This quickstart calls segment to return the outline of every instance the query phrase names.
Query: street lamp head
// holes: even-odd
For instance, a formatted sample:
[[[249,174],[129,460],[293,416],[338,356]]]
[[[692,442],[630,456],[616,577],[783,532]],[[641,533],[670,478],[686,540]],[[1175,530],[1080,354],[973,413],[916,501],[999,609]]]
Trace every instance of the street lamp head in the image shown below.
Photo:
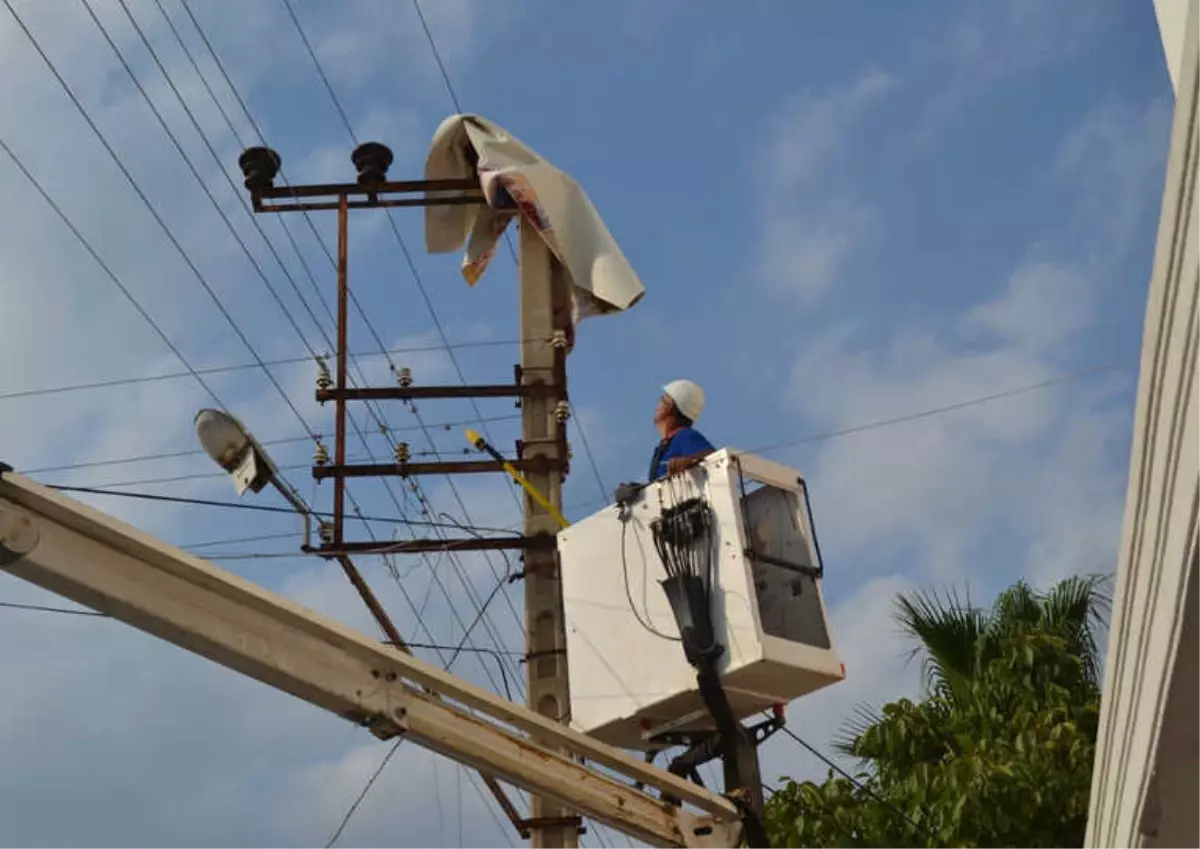
[[[202,409],[195,415],[195,427],[199,441],[208,455],[233,478],[239,494],[243,494],[247,489],[257,493],[275,478],[277,470],[267,453],[243,425],[233,416],[223,411],[214,409]]]

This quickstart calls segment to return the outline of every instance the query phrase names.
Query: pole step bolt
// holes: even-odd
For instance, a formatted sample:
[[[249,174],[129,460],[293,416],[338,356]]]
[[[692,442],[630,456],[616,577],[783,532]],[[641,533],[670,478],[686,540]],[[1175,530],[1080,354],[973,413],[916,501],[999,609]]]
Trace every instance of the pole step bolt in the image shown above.
[[[401,367],[395,371],[398,385],[403,388],[409,388],[413,383],[413,379],[411,369],[408,367]]]
[[[395,445],[394,452],[395,459],[398,464],[407,464],[411,459],[410,445],[406,442],[399,442]]]

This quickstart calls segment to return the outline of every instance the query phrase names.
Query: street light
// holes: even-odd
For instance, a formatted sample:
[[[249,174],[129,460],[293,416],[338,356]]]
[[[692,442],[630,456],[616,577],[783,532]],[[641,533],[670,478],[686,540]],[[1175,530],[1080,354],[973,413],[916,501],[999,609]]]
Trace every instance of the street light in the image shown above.
[[[304,522],[304,542],[300,549],[311,552],[311,508],[279,480],[277,468],[265,450],[239,420],[224,411],[208,408],[198,411],[194,420],[197,436],[206,453],[232,478],[239,496],[247,490],[258,493],[269,483],[283,495],[302,517]]]

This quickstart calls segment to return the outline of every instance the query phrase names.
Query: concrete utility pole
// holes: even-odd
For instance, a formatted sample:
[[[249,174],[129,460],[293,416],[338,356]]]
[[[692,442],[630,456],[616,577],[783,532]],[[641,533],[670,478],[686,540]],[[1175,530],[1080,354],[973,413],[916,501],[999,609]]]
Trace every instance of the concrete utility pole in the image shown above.
[[[563,269],[534,227],[522,218],[519,229],[520,327],[522,341],[521,385],[546,384],[557,390],[551,394],[526,395],[522,402],[522,457],[543,457],[553,466],[567,461],[565,405],[566,389],[566,340],[570,318],[567,287]],[[562,593],[555,550],[528,550],[525,555],[525,619],[528,657],[527,690],[529,708],[562,724],[571,720]],[[530,842],[533,847],[576,847],[578,823],[575,813],[537,796],[531,801]],[[525,534],[529,537],[557,532],[559,525],[552,514],[524,494]],[[561,486],[565,474],[555,469],[528,473],[527,479],[561,513]]]
[[[426,748],[656,846],[715,847],[740,845],[742,830],[738,808],[722,796],[567,727],[299,605],[21,476],[0,462],[0,569],[71,599],[362,726],[381,739],[403,738]],[[687,807],[663,801],[665,796],[681,800]]]

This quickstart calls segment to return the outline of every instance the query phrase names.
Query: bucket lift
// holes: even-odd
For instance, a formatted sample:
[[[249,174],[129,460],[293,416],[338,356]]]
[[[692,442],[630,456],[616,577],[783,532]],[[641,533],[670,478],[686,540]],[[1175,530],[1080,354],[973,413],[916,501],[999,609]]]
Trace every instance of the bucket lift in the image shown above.
[[[756,747],[783,723],[784,704],[843,679],[846,671],[834,648],[821,588],[823,568],[804,479],[793,469],[747,453],[726,448],[709,456],[696,470],[654,483],[558,533],[564,601],[573,720],[582,731],[612,745],[645,751],[648,759],[666,748],[686,747],[669,765],[672,772],[698,780],[698,766],[720,757],[725,764],[726,794],[740,790],[747,809],[762,811]],[[766,712],[775,714],[748,727],[740,722]]]

